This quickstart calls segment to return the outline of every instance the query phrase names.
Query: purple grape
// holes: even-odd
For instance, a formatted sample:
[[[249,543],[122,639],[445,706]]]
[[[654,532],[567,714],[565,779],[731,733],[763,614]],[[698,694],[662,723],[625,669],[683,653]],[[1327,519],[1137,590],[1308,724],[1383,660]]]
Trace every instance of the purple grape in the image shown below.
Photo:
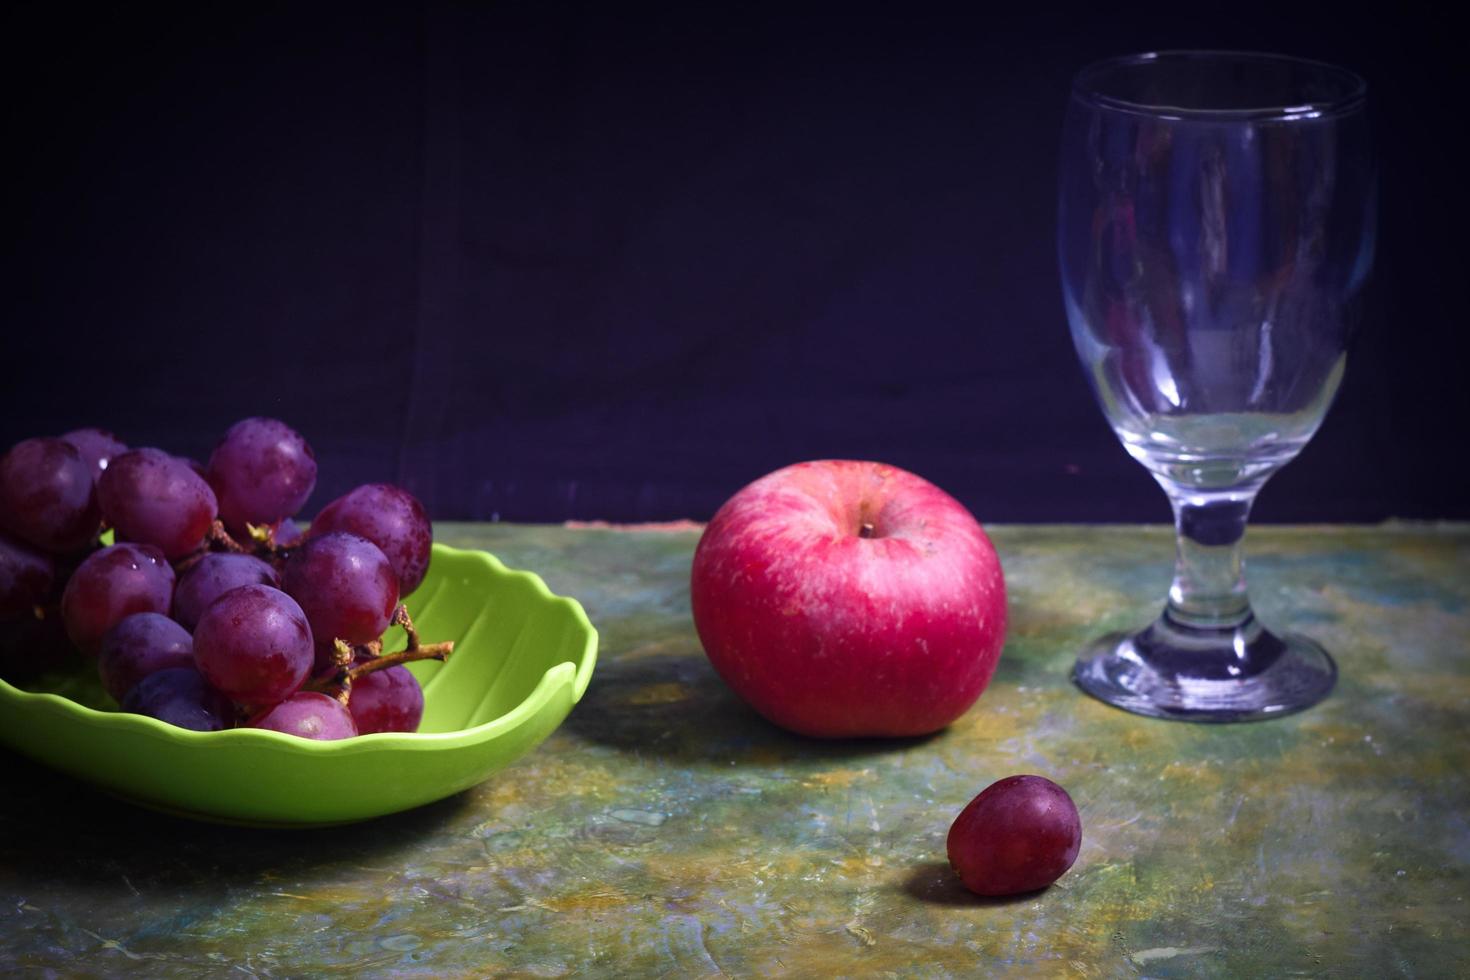
[[[0,524],[27,543],[54,554],[70,554],[80,551],[96,539],[101,523],[94,492],[92,469],[76,448],[60,439],[34,438],[16,444],[0,460]]]
[[[267,418],[251,417],[238,422],[230,428],[209,459],[207,470],[209,481],[218,497],[220,517],[232,533],[238,536],[246,534],[246,524],[269,525],[298,513],[315,487],[317,465],[311,448],[300,435],[282,422]]]
[[[348,706],[359,734],[381,732],[416,732],[421,720],[424,704],[422,689],[414,675],[404,666],[398,665],[359,676],[352,682]]]
[[[213,601],[225,593],[242,585],[259,584],[280,588],[280,578],[276,570],[263,560],[249,555],[230,553],[208,553],[180,576],[173,598],[173,618],[191,631],[195,628],[204,612]]]
[[[103,514],[116,530],[120,539],[150,544],[159,548],[171,560],[185,556],[201,547],[217,512],[216,499],[208,483],[190,470],[185,462],[158,449],[145,448],[131,450],[113,458],[97,482],[97,496]]]
[[[1048,887],[1072,866],[1081,848],[1081,824],[1078,809],[1064,789],[1042,776],[1016,774],[993,783],[970,801],[953,822],[946,841],[949,860],[967,888],[985,897],[1018,894]]]
[[[243,585],[221,595],[203,613],[194,632],[195,663],[208,682],[238,704],[250,706],[270,705],[283,700],[298,690],[311,670],[313,654],[312,634],[306,615],[290,596],[268,585]]]
[[[398,580],[388,559],[376,545],[364,538],[345,532],[330,532],[310,539],[286,562],[283,578],[283,589],[301,604],[312,626],[312,633],[324,642],[339,638],[350,644],[366,644],[380,637],[389,624],[398,601]]]
[[[334,531],[344,531],[356,534],[373,542],[387,555],[398,578],[400,595],[408,595],[421,583],[429,565],[432,540],[431,526],[422,504],[406,490],[389,484],[371,484],[358,487],[328,504],[311,524],[311,536]]]
[[[233,727],[234,709],[226,697],[212,688],[193,666],[161,669],[146,676],[133,687],[122,701],[123,710],[152,717],[182,728],[198,731],[216,731]]]
[[[313,740],[333,740],[352,737],[359,735],[348,707],[320,692],[298,692],[250,721],[249,727],[275,731]]]
[[[132,687],[145,677],[160,670],[182,667],[194,668],[193,645],[189,632],[173,620],[159,613],[145,612],[127,616],[110,629],[102,639],[98,660],[99,673],[104,689],[120,703]]]
[[[61,439],[76,448],[88,466],[94,480],[107,468],[111,459],[127,451],[128,447],[116,438],[111,432],[93,427],[89,427],[71,431],[62,435]]]
[[[32,611],[43,602],[52,589],[56,575],[55,564],[51,557],[8,535],[0,532],[0,620],[32,615]]]
[[[67,634],[79,650],[90,655],[97,654],[103,636],[126,616],[140,612],[168,613],[176,576],[161,551],[152,545],[125,543],[104,548],[88,556],[71,576],[62,597],[62,614]]]

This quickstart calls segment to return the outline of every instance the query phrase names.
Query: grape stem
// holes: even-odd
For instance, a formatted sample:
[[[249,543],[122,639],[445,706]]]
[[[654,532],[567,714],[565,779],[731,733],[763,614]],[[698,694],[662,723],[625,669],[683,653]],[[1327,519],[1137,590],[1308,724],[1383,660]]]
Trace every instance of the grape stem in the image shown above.
[[[219,545],[218,549],[236,553],[251,553],[249,549],[240,544],[228,531],[221,520],[216,519],[212,522],[206,537],[207,545]]]
[[[359,678],[370,673],[415,661],[429,659],[446,660],[454,648],[454,641],[423,644],[405,606],[401,602],[395,608],[391,623],[402,627],[407,635],[409,645],[403,650],[385,655],[381,653],[381,640],[354,647],[339,639],[334,641],[336,673],[307,685],[303,689],[329,693],[345,705],[349,702],[352,685]],[[360,651],[371,654],[370,658],[354,665],[355,654]]]
[[[172,562],[176,574],[181,575],[197,564],[207,555],[222,551],[230,553],[247,554],[252,553],[232,537],[220,520],[214,519],[199,548],[193,552]]]
[[[187,571],[209,554],[222,552],[249,555],[278,564],[290,557],[292,548],[275,544],[273,528],[250,525],[251,539],[249,544],[242,543],[229,532],[221,520],[216,519],[212,523],[199,549],[188,555],[173,562],[175,573],[181,574]]]

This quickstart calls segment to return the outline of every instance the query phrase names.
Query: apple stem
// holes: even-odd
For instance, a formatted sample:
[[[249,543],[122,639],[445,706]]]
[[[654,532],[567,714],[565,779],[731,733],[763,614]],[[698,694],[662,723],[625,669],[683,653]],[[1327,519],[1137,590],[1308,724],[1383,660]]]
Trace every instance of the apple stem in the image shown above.
[[[875,526],[871,523],[865,522],[860,525],[859,534],[859,538],[869,539],[875,537]]]

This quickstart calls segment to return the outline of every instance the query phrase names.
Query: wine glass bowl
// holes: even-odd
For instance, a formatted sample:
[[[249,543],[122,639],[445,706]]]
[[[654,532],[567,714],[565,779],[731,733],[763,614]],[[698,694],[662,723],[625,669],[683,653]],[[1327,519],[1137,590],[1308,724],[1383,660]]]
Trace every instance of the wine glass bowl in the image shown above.
[[[1085,692],[1142,714],[1205,721],[1248,720],[1299,710],[1327,696],[1337,673],[1331,657],[1310,639],[1267,632],[1251,613],[1243,576],[1242,543],[1251,502],[1268,477],[1297,454],[1316,432],[1339,386],[1374,248],[1375,182],[1362,79],[1342,68],[1283,56],[1233,52],[1169,52],[1114,59],[1087,67],[1076,76],[1064,127],[1060,173],[1058,243],[1065,308],[1076,348],[1108,421],[1127,451],[1153,474],[1173,503],[1179,542],[1175,574],[1164,613],[1141,633],[1105,637],[1081,656],[1073,676]]]

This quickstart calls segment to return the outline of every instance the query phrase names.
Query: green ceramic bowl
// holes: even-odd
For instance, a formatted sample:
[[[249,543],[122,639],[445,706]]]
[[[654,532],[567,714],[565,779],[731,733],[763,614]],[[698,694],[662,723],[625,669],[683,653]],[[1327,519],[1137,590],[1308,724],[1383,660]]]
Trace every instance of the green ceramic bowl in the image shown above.
[[[269,731],[242,729],[204,733],[177,728],[148,717],[111,710],[91,676],[56,679],[43,690],[23,691],[0,680],[0,744],[141,805],[197,818],[254,825],[307,826],[352,822],[408,809],[454,794],[478,783],[532,749],[562,722],[587,688],[596,659],[597,634],[577,601],[553,595],[535,574],[507,569],[493,555],[435,545],[429,575],[406,603],[425,641],[454,640],[457,648],[447,662],[425,661],[410,665],[425,689],[425,711],[419,733],[370,735],[323,743]],[[385,639],[385,650],[402,649],[404,638],[396,626]]]

